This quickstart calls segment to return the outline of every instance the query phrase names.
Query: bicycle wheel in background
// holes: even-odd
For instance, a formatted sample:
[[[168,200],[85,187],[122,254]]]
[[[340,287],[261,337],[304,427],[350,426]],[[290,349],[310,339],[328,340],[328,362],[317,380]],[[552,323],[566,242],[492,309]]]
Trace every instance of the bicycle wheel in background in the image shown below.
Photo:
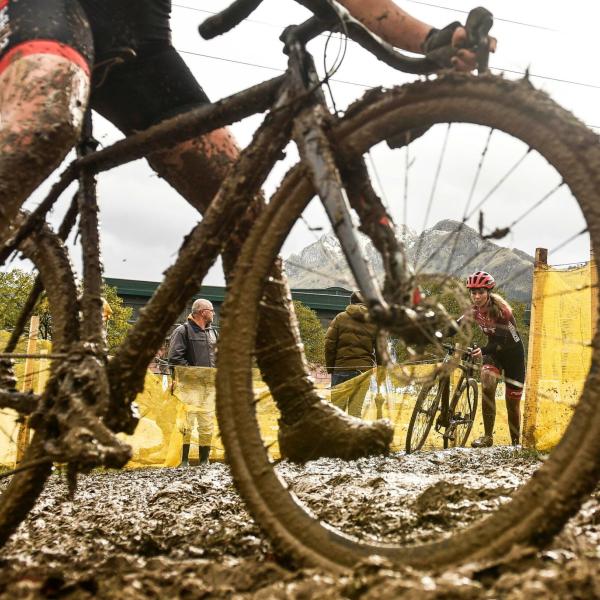
[[[33,233],[20,244],[20,257],[31,261],[39,273],[48,302],[52,319],[52,353],[65,353],[78,338],[77,290],[71,266],[61,241],[49,228],[45,227],[38,232]],[[41,436],[35,432],[19,466],[33,465],[13,475],[8,483],[2,482],[0,494],[0,547],[26,516],[38,497],[52,469],[52,464],[44,461],[46,454]],[[54,361],[50,361],[49,371],[53,369]]]
[[[244,246],[233,285],[226,298],[219,352],[217,407],[221,433],[236,484],[252,515],[280,551],[304,563],[343,570],[370,555],[381,555],[399,563],[439,568],[452,563],[505,555],[514,544],[545,544],[580,506],[583,496],[594,488],[600,474],[600,419],[595,392],[600,384],[598,350],[593,351],[591,366],[577,409],[562,440],[535,475],[489,518],[461,531],[447,533],[453,538],[408,546],[370,537],[360,540],[337,529],[336,515],[313,514],[285,484],[268,454],[258,428],[251,373],[253,363],[259,304],[269,305],[262,293],[272,264],[285,239],[314,193],[300,166],[288,174]],[[552,208],[567,217],[579,203],[593,245],[600,248],[600,216],[598,212],[600,181],[600,147],[597,136],[526,81],[514,82],[491,76],[477,78],[457,73],[387,91],[373,91],[347,111],[345,118],[331,128],[341,162],[360,157],[391,136],[405,136],[408,152],[422,142],[415,132],[439,135],[443,152],[453,124],[466,123],[484,127],[483,140],[497,137],[511,149],[500,153],[510,164],[533,157],[553,173],[552,186],[561,191],[561,206]],[[436,245],[417,265],[448,249],[446,260],[465,246],[456,231],[466,233],[459,225]],[[465,255],[460,262],[474,269],[491,263],[495,252],[484,254],[489,242],[484,236],[495,232],[480,226],[480,246],[474,260]],[[510,195],[503,198],[493,226],[504,227],[519,223],[507,209]],[[461,134],[456,158],[464,159],[475,145]],[[529,214],[543,201],[533,198],[530,189],[520,190]],[[458,223],[466,223],[472,211],[476,221],[487,196],[481,202],[473,202]],[[484,156],[489,155],[486,145],[471,172],[477,182]],[[526,172],[525,183],[533,186],[546,180],[538,177]],[[447,209],[459,204],[449,195],[444,199]],[[439,163],[427,164],[430,175],[440,171]],[[491,192],[506,182],[506,175],[501,175]],[[567,244],[574,234],[567,232],[559,244]],[[499,172],[513,174],[517,167],[504,167]],[[460,173],[459,189],[464,188],[464,173]],[[600,347],[598,336],[591,347]],[[413,165],[408,156],[403,164]],[[566,225],[564,218],[555,226]]]
[[[443,390],[443,386],[448,384],[438,379],[433,383],[423,385],[418,395],[409,423],[406,438],[406,454],[420,450],[423,447],[434,421],[440,403]]]
[[[465,378],[462,383],[458,393],[454,394],[450,405],[449,414],[450,422],[452,429],[452,439],[444,437],[444,447],[465,447],[473,426],[477,410],[478,396],[478,389],[477,382],[472,378]]]

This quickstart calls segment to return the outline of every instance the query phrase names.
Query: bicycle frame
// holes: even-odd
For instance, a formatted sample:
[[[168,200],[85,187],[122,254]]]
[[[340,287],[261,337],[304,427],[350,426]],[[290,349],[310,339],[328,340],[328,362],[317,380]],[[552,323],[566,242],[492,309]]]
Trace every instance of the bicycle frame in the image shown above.
[[[454,388],[452,396],[452,401],[454,401],[458,394],[465,380],[472,377],[474,370],[474,360],[470,353],[471,348],[464,351],[466,356],[457,363],[455,368],[461,371],[459,378]],[[450,378],[450,374],[441,376],[441,382],[444,387],[441,397],[441,414],[447,416],[451,405],[449,392],[451,387]],[[451,349],[447,347],[448,353],[443,364],[450,362],[451,358],[455,351],[453,345]]]
[[[145,370],[168,329],[200,286],[207,272],[224,248],[224,242],[219,242],[223,231],[232,231],[234,222],[241,228],[250,228],[262,185],[290,139],[295,140],[309,169],[313,186],[323,201],[333,228],[338,234],[354,275],[370,306],[373,317],[382,327],[398,327],[406,338],[423,334],[424,329],[410,303],[411,279],[401,246],[397,244],[389,216],[379,201],[376,215],[361,213],[363,193],[377,199],[366,177],[366,167],[358,161],[341,177],[325,130],[329,116],[312,60],[305,49],[305,43],[341,19],[349,33],[370,50],[388,62],[394,59],[405,71],[429,72],[438,66],[425,59],[403,61],[403,57],[327,0],[304,0],[303,4],[319,15],[299,26],[288,28],[282,36],[290,59],[287,73],[212,104],[207,104],[172,118],[99,151],[94,151],[89,123],[84,133],[78,158],[63,172],[46,197],[0,250],[1,264],[29,234],[43,225],[46,216],[60,195],[73,180],[80,178],[79,207],[82,215],[84,266],[84,339],[97,347],[100,343],[100,287],[99,242],[94,178],[96,174],[230,124],[258,112],[270,111],[248,147],[242,151],[234,168],[235,175],[226,180],[202,220],[188,235],[175,262],[106,368],[110,390],[107,423],[112,430],[132,433],[137,421],[129,406],[143,387]],[[390,306],[384,299],[359,245],[349,210],[350,204],[371,227],[369,233],[384,258],[394,304]],[[74,222],[73,211],[69,210],[60,229],[60,237],[65,240]],[[27,305],[30,311],[42,288],[37,285]],[[13,331],[12,344],[22,332],[22,327]],[[237,4],[248,4],[248,0],[239,0]],[[20,320],[24,327],[26,315]],[[346,183],[347,197],[342,182]]]
[[[342,232],[344,248],[359,283],[371,299],[381,304],[383,300],[365,259],[361,254],[348,206],[324,131],[324,99],[318,88],[316,70],[304,47],[306,40],[299,41],[293,28],[288,28],[285,34],[290,66],[287,73],[215,103],[207,104],[172,118],[99,151],[94,151],[89,116],[83,134],[77,159],[63,172],[46,197],[0,251],[0,262],[5,261],[22,240],[44,223],[46,215],[69,184],[79,177],[81,187],[78,195],[83,227],[82,243],[84,256],[84,290],[85,340],[98,344],[101,340],[99,243],[94,175],[194,137],[231,124],[253,114],[271,109],[252,142],[241,154],[235,167],[236,178],[225,183],[202,221],[188,235],[178,257],[108,366],[111,395],[110,428],[132,432],[138,419],[130,417],[128,406],[143,387],[145,369],[168,329],[183,309],[188,298],[196,292],[208,270],[204,265],[212,264],[223,249],[222,244],[215,243],[222,231],[231,229],[231,223],[240,221],[260,191],[263,182],[292,136],[292,122],[297,117],[299,122],[295,129],[309,133],[294,135],[312,170],[312,177],[335,229]],[[61,238],[66,239],[74,223],[73,214],[69,211],[61,228]],[[298,28],[305,38],[319,34],[323,27],[307,32],[307,26]],[[37,285],[27,305],[30,311],[42,289]],[[11,347],[22,332],[22,328],[13,330]],[[328,185],[331,180],[339,182],[333,188]],[[25,314],[21,320],[24,326],[28,318]]]

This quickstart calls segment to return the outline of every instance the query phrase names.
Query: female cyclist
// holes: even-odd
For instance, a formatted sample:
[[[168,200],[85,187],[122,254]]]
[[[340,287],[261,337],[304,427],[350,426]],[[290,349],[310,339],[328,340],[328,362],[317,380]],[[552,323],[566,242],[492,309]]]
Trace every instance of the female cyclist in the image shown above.
[[[474,351],[474,356],[482,356],[481,382],[482,386],[482,409],[484,425],[484,435],[472,442],[472,447],[489,447],[493,445],[493,434],[496,414],[495,393],[499,378],[503,372],[505,384],[505,397],[511,441],[513,445],[518,445],[520,437],[520,405],[525,377],[525,363],[523,342],[517,329],[511,306],[499,295],[490,291],[497,285],[492,275],[484,271],[477,271],[468,277],[466,285],[469,290],[472,304],[470,316],[479,326],[488,339],[487,345]],[[463,315],[459,321],[467,316]]]

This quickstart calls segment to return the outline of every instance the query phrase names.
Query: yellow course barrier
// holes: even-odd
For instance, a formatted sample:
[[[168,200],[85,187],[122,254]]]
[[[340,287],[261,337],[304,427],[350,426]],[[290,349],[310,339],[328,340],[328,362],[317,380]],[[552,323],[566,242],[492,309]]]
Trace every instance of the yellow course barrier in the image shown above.
[[[596,314],[595,290],[595,265],[593,261],[577,268],[559,269],[547,266],[543,253],[538,250],[533,280],[531,321],[526,382],[523,432],[524,442],[527,446],[546,451],[557,444],[570,420],[590,367],[591,357],[591,341],[596,323],[591,316]]]
[[[589,369],[594,315],[595,267],[593,263],[567,270],[548,267],[538,253],[534,275],[532,310],[524,407],[523,437],[525,445],[546,451],[557,444],[569,422]],[[128,466],[178,466],[180,459],[183,442],[191,444],[190,458],[193,463],[197,456],[196,447],[211,445],[211,459],[224,459],[224,453],[217,427],[215,410],[214,369],[195,367],[177,367],[173,376],[147,373],[144,392],[137,397],[141,418],[134,436],[122,436],[133,446],[133,457]],[[387,417],[394,425],[393,450],[403,450],[409,421],[420,386],[431,371],[433,365],[417,365],[408,372],[398,367],[372,369],[330,390],[326,383],[317,384],[321,395],[358,417],[369,420]],[[256,369],[253,378],[258,422],[268,451],[275,458],[279,456],[277,441],[278,411],[266,385]],[[0,465],[13,466],[16,459],[16,445],[20,426],[14,412],[0,409]],[[38,393],[43,390],[48,374],[48,360],[38,360],[26,367],[22,361],[15,368],[19,389],[32,389]],[[497,391],[497,414],[494,443],[509,444],[509,436],[504,398],[504,385],[500,384]],[[479,390],[478,410],[471,440],[483,433],[481,417],[481,390]],[[425,446],[430,449],[442,447],[442,437],[432,432]],[[39,341],[38,352],[49,352],[49,342]],[[7,332],[0,332],[0,344],[7,340]]]

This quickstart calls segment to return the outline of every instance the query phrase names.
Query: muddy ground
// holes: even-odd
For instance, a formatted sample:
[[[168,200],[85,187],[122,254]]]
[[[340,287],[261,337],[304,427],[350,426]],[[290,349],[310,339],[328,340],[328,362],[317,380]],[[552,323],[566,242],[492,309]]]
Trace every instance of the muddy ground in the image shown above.
[[[425,572],[393,567],[377,557],[360,565],[345,577],[309,569],[298,569],[277,559],[269,543],[253,523],[237,495],[226,465],[213,463],[207,468],[133,470],[122,472],[97,472],[81,477],[75,499],[69,502],[64,477],[56,473],[32,514],[0,554],[0,594],[2,598],[241,598],[408,598],[412,599],[455,598],[600,598],[600,488],[548,549],[540,552],[521,548],[497,564],[472,564],[444,572]],[[346,463],[335,460],[321,460],[305,466],[282,464],[278,467],[297,494],[321,517],[358,536],[409,542],[437,539],[495,510],[538,467],[543,456],[505,448],[473,450],[459,449],[406,456],[401,454]]]

